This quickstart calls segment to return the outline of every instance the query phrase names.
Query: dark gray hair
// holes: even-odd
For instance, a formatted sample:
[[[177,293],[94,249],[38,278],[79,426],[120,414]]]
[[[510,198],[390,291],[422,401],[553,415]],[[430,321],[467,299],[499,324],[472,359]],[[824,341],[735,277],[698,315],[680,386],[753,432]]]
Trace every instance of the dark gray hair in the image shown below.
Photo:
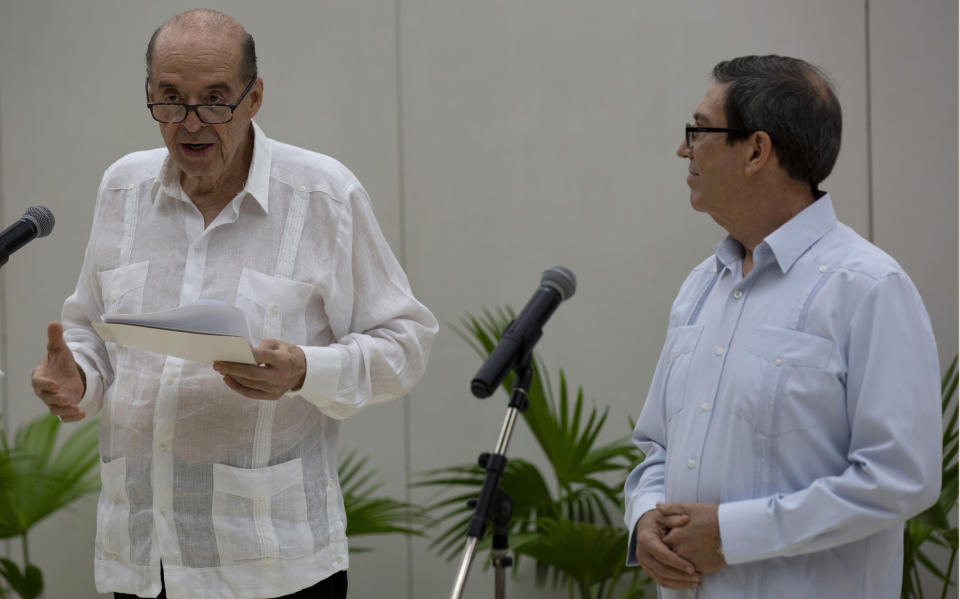
[[[712,74],[715,82],[727,85],[724,105],[727,127],[766,132],[771,137],[773,149],[780,164],[791,178],[807,182],[815,196],[819,195],[818,185],[829,175],[836,161],[841,143],[842,124],[841,107],[829,79],[819,68],[799,59],[773,55],[763,56],[744,56],[721,62],[714,67]],[[728,133],[727,143],[731,145],[748,137],[750,133]]]
[[[153,33],[148,43],[145,56],[146,62],[146,73],[148,80],[152,73],[152,60],[156,41],[162,31],[171,26],[182,26],[187,23],[195,24],[199,23],[203,27],[217,26],[222,27],[237,27],[242,32],[241,39],[241,62],[239,66],[239,78],[245,83],[258,75],[256,50],[253,36],[240,26],[234,19],[222,13],[205,9],[196,9],[179,14],[159,26]]]

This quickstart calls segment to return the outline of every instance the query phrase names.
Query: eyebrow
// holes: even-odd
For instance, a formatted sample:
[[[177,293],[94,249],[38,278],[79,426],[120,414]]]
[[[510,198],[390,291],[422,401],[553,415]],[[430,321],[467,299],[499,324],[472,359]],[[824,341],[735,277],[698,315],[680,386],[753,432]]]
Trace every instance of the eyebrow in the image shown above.
[[[706,116],[699,112],[694,112],[693,117],[694,121],[702,123],[709,126],[709,120]]]
[[[219,82],[206,86],[203,91],[205,92],[214,91],[224,91],[228,92],[231,91],[231,87],[225,82]],[[161,80],[157,82],[158,89],[170,88],[178,90],[180,89],[177,84]]]

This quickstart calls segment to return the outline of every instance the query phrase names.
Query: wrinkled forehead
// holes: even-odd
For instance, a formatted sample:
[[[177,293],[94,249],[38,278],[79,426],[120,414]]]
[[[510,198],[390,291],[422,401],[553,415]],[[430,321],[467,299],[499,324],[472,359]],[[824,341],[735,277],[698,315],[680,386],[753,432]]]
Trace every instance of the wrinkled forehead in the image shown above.
[[[186,29],[164,30],[157,38],[153,52],[151,79],[156,80],[171,77],[190,80],[200,78],[235,79],[239,77],[242,52],[240,39],[223,31],[205,31],[192,28]]]
[[[724,101],[726,94],[728,84],[724,84],[713,82],[707,90],[705,95],[696,109],[693,116],[696,123],[706,126],[721,127],[726,126],[726,117],[724,109]]]

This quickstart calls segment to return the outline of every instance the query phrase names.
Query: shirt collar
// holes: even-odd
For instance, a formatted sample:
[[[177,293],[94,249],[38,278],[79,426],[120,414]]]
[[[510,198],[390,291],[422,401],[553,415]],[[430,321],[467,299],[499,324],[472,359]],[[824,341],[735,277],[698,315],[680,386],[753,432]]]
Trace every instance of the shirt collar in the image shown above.
[[[830,195],[825,194],[766,237],[754,250],[754,257],[766,247],[776,260],[782,273],[786,273],[799,257],[826,233],[836,225],[837,220]],[[743,246],[731,236],[727,236],[718,246],[715,254],[717,271],[732,267],[735,262],[742,259],[744,254]]]
[[[837,224],[837,220],[829,193],[825,195],[811,204],[764,239],[774,256],[782,273],[786,273],[801,255]]]
[[[252,160],[245,185],[242,191],[251,196],[261,207],[264,212],[268,212],[268,199],[269,179],[272,158],[269,140],[261,129],[255,122],[250,121],[254,132],[254,144]],[[162,164],[154,185],[153,199],[157,197],[157,191],[161,190],[168,196],[182,201],[186,201],[180,185],[180,172],[168,154]]]

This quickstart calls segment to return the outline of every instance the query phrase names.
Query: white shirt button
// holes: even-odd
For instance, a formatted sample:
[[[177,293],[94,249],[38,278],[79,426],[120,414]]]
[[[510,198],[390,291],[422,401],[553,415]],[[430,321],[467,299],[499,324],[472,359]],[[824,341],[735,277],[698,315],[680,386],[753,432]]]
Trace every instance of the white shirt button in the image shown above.
[[[194,246],[194,252],[199,253],[201,250],[202,249],[201,246]]]
[[[701,411],[705,412],[709,411],[710,408],[710,404],[708,402],[704,402],[701,406]]]
[[[821,272],[822,273],[827,271],[827,266],[825,265],[820,265],[818,268],[819,272]]]
[[[782,363],[782,359],[778,357],[779,358],[776,358],[774,362],[776,366],[781,366],[783,362]]]
[[[127,188],[129,190],[133,190],[135,188],[135,184],[129,184]]]
[[[271,311],[273,314],[277,314],[280,310],[278,306],[274,305],[271,307]]]
[[[688,468],[694,468],[696,465],[696,460],[691,458],[691,459],[688,460],[687,464]]]
[[[329,480],[328,487],[332,489],[333,489],[336,487],[336,483],[332,480],[330,482]]]
[[[300,190],[301,192],[305,192],[306,191],[306,187],[304,186],[300,186]]]
[[[158,446],[158,448],[160,451],[164,451],[167,449],[167,445],[165,442],[161,442]]]
[[[166,516],[168,512],[167,508],[166,507],[162,507],[160,510],[161,515]]]
[[[722,356],[724,353],[724,348],[722,347],[717,347],[715,351],[715,354],[718,356]]]
[[[739,289],[733,293],[733,297],[736,299],[741,299],[743,296],[743,291]]]

